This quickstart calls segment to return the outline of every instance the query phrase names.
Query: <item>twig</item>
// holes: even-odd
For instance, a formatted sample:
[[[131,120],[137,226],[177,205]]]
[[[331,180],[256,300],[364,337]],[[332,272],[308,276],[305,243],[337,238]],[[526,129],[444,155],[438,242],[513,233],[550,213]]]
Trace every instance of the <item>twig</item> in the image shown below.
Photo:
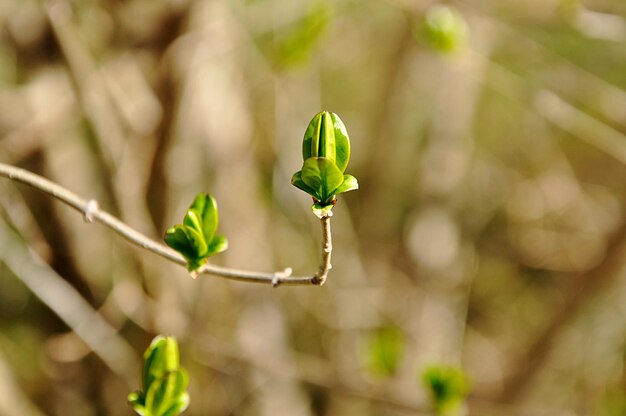
[[[86,200],[65,188],[47,179],[23,169],[6,164],[0,163],[0,175],[10,179],[33,187],[61,201],[83,214],[85,221],[90,222],[97,221],[108,227],[132,243],[175,263],[185,266],[187,262],[180,254],[166,246],[151,239],[139,232],[105,211],[101,210],[95,200]],[[213,275],[233,280],[246,282],[270,284],[276,287],[280,285],[323,285],[331,268],[330,260],[332,248],[330,225],[330,217],[322,217],[323,234],[322,263],[316,275],[299,277],[291,275],[291,268],[271,273],[238,270],[209,264],[202,266],[198,273]]]
[[[327,278],[328,274],[332,268],[331,262],[332,248],[332,241],[330,221],[331,213],[328,214],[320,219],[323,231],[322,252],[322,262],[318,271],[314,278],[314,284],[323,285]]]

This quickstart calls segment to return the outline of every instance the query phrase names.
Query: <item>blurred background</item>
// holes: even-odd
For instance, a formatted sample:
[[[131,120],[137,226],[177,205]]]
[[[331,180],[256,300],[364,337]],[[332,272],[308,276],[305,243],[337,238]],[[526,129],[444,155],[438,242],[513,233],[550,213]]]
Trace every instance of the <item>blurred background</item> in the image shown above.
[[[196,193],[211,192],[220,204],[220,232],[229,237],[230,250],[214,258],[215,264],[265,272],[292,267],[296,275],[313,274],[319,265],[321,234],[309,197],[289,184],[290,176],[301,167],[301,139],[309,120],[322,109],[338,113],[349,130],[353,156],[347,171],[358,178],[362,189],[341,196],[333,218],[333,269],[325,287],[268,287],[203,276],[193,281],[183,268],[133,246],[100,224],[87,225],[79,214],[39,191],[0,179],[0,415],[131,415],[125,396],[139,386],[140,357],[155,333],[174,334],[179,340],[183,365],[190,371],[190,415],[429,415],[429,397],[420,375],[431,364],[463,369],[472,386],[467,401],[454,414],[489,415],[626,415],[626,225],[624,218],[626,165],[626,3],[622,0],[459,0],[442,3],[423,0],[280,1],[276,0],[0,0],[0,161],[36,172],[89,199],[157,241],[169,225],[179,222]]]

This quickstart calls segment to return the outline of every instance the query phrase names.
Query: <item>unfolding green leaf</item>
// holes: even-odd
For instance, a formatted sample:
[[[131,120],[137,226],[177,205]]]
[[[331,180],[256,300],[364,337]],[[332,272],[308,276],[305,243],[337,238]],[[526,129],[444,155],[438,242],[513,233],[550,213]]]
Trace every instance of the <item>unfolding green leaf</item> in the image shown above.
[[[224,251],[228,248],[228,241],[225,236],[219,235],[215,235],[213,239],[209,245],[208,249],[209,255],[213,255]]]
[[[183,225],[187,228],[193,229],[202,235],[202,224],[200,214],[197,210],[190,208],[186,213],[183,221]]]
[[[197,251],[193,243],[189,237],[183,225],[177,224],[167,230],[164,239],[166,244],[183,255],[187,259],[192,259],[197,257]]]
[[[211,241],[218,225],[218,217],[217,204],[214,198],[210,195],[201,193],[196,196],[188,211],[188,216],[191,212],[195,212],[198,217],[199,230],[207,241]]]
[[[310,187],[306,184],[304,182],[302,179],[302,171],[299,171],[293,174],[291,181],[291,184],[302,190],[313,197],[319,200],[321,198],[320,197],[315,190]]]
[[[334,192],[335,195],[353,190],[355,190],[359,188],[358,182],[356,178],[353,176],[345,173],[343,182]]]
[[[315,191],[321,204],[326,205],[332,201],[334,194],[333,192],[342,184],[344,178],[341,172],[333,162],[326,158],[316,158],[312,157],[305,161],[302,170],[302,178],[303,182]]]
[[[204,264],[209,256],[220,252],[226,249],[227,245],[225,237],[220,237],[214,241],[215,232],[218,224],[218,218],[217,205],[214,198],[207,194],[201,194],[197,195],[187,211],[183,220],[183,224],[176,225],[167,230],[165,237],[165,243],[183,255],[187,262],[187,268],[191,271],[195,271]]]

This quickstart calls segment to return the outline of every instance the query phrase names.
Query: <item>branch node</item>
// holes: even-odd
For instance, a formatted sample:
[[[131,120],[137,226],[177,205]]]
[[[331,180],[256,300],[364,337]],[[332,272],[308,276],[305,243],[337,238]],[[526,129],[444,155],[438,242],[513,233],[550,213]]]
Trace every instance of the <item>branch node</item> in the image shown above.
[[[281,282],[280,279],[290,277],[292,273],[292,268],[288,267],[281,272],[276,272],[272,278],[272,279],[271,283],[273,287],[278,287]]]
[[[99,209],[98,203],[95,199],[92,199],[88,200],[83,210],[83,218],[85,222],[89,223],[93,223],[94,219],[94,216]]]

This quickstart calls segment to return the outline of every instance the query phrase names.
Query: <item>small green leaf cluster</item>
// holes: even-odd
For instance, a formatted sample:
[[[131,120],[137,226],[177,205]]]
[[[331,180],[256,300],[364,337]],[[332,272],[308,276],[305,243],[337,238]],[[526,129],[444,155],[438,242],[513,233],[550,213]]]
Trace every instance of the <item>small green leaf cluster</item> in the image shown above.
[[[423,39],[434,49],[442,53],[452,53],[462,48],[467,42],[469,35],[469,30],[466,22],[462,15],[455,9],[451,7],[443,5],[435,5],[428,10],[425,16],[421,32]]]
[[[187,267],[189,271],[194,271],[200,268],[207,260],[211,256],[227,249],[228,243],[226,237],[215,234],[218,226],[218,217],[217,204],[214,198],[210,195],[201,193],[197,195],[185,215],[182,224],[175,225],[167,230],[165,234],[165,240],[166,244],[183,255],[187,262]]]
[[[396,327],[391,326],[379,328],[372,334],[368,341],[366,353],[367,353],[366,360],[367,369],[375,376],[380,377],[388,377],[393,375],[397,370],[404,354],[405,341],[403,332]]]
[[[470,388],[469,380],[463,371],[456,367],[451,366],[433,365],[425,370],[422,375],[422,380],[427,390],[429,391],[434,408],[439,415],[446,415],[455,413],[465,400]]]
[[[347,131],[339,116],[330,112],[324,111],[317,114],[310,122],[305,132],[302,147],[302,153],[304,162],[301,170],[292,175],[291,183],[298,188],[312,196],[314,200],[313,211],[319,218],[329,215],[336,201],[336,195],[352,190],[358,189],[358,183],[355,177],[344,173],[348,164],[350,156],[350,144]]]
[[[186,391],[188,383],[188,376],[185,370],[180,367],[178,343],[175,338],[158,335],[152,342],[144,354],[144,360],[142,376],[143,390],[130,393],[128,397],[129,402],[137,414],[143,416],[177,416],[185,410],[189,403],[189,396]]]

